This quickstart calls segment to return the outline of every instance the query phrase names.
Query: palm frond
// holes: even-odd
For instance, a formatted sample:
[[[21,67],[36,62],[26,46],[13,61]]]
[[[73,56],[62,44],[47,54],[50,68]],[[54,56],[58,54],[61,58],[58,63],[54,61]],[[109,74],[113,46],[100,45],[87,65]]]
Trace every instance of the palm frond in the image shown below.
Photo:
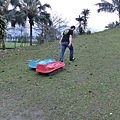
[[[40,11],[41,10],[45,10],[47,8],[45,7],[50,8],[52,7],[50,5],[46,3],[46,4],[39,6]]]
[[[114,12],[114,8],[113,4],[112,4],[108,2],[103,0],[105,2],[103,3],[97,3],[96,5],[100,6],[98,7],[100,8],[96,11],[100,12],[102,11],[109,12]]]

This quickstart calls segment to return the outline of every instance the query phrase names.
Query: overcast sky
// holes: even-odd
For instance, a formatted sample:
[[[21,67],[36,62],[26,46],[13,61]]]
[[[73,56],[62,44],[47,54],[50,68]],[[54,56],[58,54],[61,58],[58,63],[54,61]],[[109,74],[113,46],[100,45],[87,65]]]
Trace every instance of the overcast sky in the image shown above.
[[[101,2],[101,0],[40,0],[42,4],[46,3],[50,4],[52,8],[52,10],[48,11],[52,13],[54,12],[59,13],[57,14],[62,15],[62,17],[68,20],[69,21],[68,25],[70,26],[73,25],[77,26],[78,22],[74,19],[80,16],[78,15],[82,14],[81,13],[83,9],[89,9],[91,13],[90,13],[88,21],[88,28],[93,31],[95,30],[96,31],[100,31],[104,30],[105,26],[109,24],[110,23],[115,22],[117,20],[118,22],[118,17],[116,13],[104,13],[106,12],[97,13],[98,6],[95,6],[95,4]],[[110,2],[113,0],[108,0],[106,1]]]

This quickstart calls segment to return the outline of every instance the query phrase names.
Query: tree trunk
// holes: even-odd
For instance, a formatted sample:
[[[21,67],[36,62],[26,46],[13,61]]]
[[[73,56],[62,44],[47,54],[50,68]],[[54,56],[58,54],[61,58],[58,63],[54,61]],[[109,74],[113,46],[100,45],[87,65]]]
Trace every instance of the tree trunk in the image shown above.
[[[32,24],[30,22],[30,46],[32,46]]]
[[[2,39],[2,49],[5,50],[5,42],[3,38]]]
[[[14,41],[14,49],[16,49],[16,41]]]
[[[120,27],[120,9],[119,11],[119,29]]]
[[[119,16],[119,29],[120,27],[120,14]]]

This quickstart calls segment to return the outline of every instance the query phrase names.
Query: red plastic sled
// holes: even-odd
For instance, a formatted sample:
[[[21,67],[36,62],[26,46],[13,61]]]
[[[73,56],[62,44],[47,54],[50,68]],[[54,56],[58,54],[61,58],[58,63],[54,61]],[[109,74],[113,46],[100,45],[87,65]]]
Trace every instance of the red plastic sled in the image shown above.
[[[45,73],[50,73],[65,66],[65,63],[63,62],[51,62],[53,63],[46,64],[42,65],[44,64],[38,64],[37,63],[36,72]]]

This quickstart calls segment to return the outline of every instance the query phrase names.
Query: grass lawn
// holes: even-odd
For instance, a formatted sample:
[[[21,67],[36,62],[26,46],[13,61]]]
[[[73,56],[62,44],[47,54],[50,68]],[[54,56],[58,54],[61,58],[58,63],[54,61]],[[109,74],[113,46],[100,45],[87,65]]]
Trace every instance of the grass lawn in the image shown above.
[[[18,49],[9,51],[9,49],[7,53],[0,53],[0,112],[0,120],[120,120],[120,29],[112,29],[109,30],[89,35],[85,35],[79,36],[73,39],[73,43],[75,51],[74,57],[76,58],[75,62],[69,63],[69,51],[66,52],[64,59],[65,64],[64,70],[53,75],[47,76],[42,74],[38,74],[35,70],[28,68],[29,60],[33,60],[49,58],[54,58],[59,61],[59,54],[61,49],[58,45],[58,41],[46,43],[38,46],[29,46],[19,50]]]
[[[6,49],[11,49],[23,47],[30,46],[30,43],[21,43],[15,42],[17,43],[13,42],[5,42],[5,45]],[[0,49],[2,49],[2,46],[0,46]],[[33,43],[33,45],[37,45],[35,44]]]

